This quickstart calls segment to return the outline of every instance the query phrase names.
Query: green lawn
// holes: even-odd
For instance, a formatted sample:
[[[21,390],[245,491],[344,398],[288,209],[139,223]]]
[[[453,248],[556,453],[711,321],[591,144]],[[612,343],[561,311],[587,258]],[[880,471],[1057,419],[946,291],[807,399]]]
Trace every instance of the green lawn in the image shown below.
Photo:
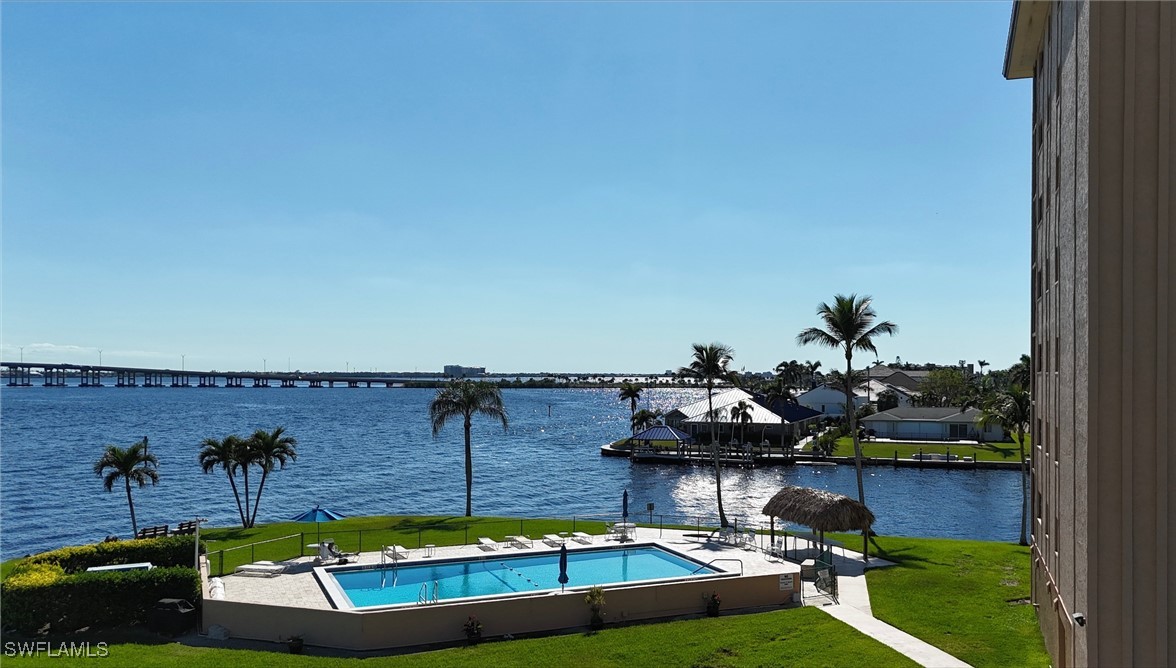
[[[611,628],[595,633],[579,633],[541,638],[485,642],[479,645],[405,655],[357,659],[289,655],[280,653],[188,647],[177,643],[149,644],[114,644],[102,665],[147,667],[183,665],[187,668],[230,666],[237,668],[293,667],[320,668],[343,666],[358,668],[467,667],[476,668],[511,666],[531,668],[538,666],[693,666],[700,667],[773,666],[917,666],[904,656],[812,607],[756,614],[737,615]],[[53,667],[62,659],[39,658],[7,659],[12,665]]]
[[[334,540],[342,551],[378,551],[384,545],[401,545],[412,550],[430,544],[439,546],[473,544],[482,536],[502,540],[509,535],[529,535],[537,538],[549,533],[578,531],[604,533],[604,522],[595,520],[570,520],[497,518],[491,517],[391,516],[349,518],[320,524],[288,522],[270,524],[249,529],[225,528],[203,530],[201,536],[210,554],[210,564],[214,575],[231,572],[236,566],[258,560],[280,560],[314,552],[304,546],[328,538]]]
[[[1007,543],[892,537],[877,537],[878,556],[898,563],[897,567],[874,569],[867,572],[871,603],[875,616],[977,667],[1047,667],[1050,663],[1032,606],[1028,604],[1030,569],[1029,548]],[[860,544],[860,535],[842,535],[837,538],[850,545]]]
[[[269,652],[198,648],[168,642],[145,640],[133,632],[89,638],[114,641],[108,665],[161,666],[305,666],[525,666],[563,664],[575,666],[651,665],[720,666],[796,665],[801,666],[913,666],[903,657],[813,608],[610,628],[596,634],[570,634],[387,657],[360,659],[291,656]],[[881,536],[872,550],[899,565],[866,573],[875,616],[979,668],[1005,666],[1043,667],[1050,665],[1029,597],[1029,549],[1004,543]],[[367,517],[329,523],[333,538],[343,546],[342,537],[363,530],[365,549],[385,538],[413,548],[418,535],[437,545],[458,543],[467,535],[500,537],[521,532],[533,535],[571,530],[570,521],[448,517]],[[214,550],[305,530],[307,525],[284,523],[250,529],[213,529],[202,533]],[[21,665],[51,665],[46,658],[16,660]],[[861,536],[837,535],[846,544],[857,545]],[[577,521],[577,530],[603,528]]]
[[[900,458],[909,458],[920,452],[928,454],[945,454],[948,450],[954,455],[974,457],[978,461],[997,461],[1018,462],[1019,448],[1015,443],[1008,442],[971,445],[948,443],[899,443],[862,441],[863,457],[882,458],[893,458],[896,450]],[[837,439],[834,456],[854,456],[852,440],[849,436]],[[1026,437],[1026,456],[1029,452],[1029,437]],[[811,450],[811,446],[806,446],[806,450]]]

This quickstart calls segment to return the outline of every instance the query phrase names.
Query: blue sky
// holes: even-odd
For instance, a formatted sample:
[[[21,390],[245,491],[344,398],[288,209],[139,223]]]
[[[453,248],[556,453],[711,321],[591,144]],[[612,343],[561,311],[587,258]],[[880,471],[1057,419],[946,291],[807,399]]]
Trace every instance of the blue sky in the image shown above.
[[[838,292],[872,294],[879,315],[900,325],[900,335],[880,341],[880,358],[945,363],[981,359],[1003,368],[1029,349],[1030,84],[1000,77],[1010,6],[1007,2],[871,3],[481,3],[426,4],[254,3],[10,4],[3,5],[3,358],[45,361],[106,362],[204,369],[267,368],[425,370],[451,363],[486,366],[492,371],[661,371],[688,363],[691,343],[718,340],[736,348],[735,366],[762,371],[786,359],[838,360],[834,352],[795,345],[796,332],[816,323],[815,308]]]

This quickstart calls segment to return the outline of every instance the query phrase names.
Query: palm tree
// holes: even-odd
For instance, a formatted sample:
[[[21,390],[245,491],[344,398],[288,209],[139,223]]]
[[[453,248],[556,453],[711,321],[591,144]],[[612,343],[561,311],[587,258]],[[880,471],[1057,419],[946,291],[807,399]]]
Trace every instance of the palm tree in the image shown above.
[[[977,365],[980,369],[980,375],[984,375],[984,367],[991,365],[987,361],[983,360],[978,360]]]
[[[653,410],[641,409],[633,414],[631,419],[632,433],[636,434],[659,424],[662,413],[660,410]]]
[[[739,422],[740,428],[740,441],[745,443],[745,429],[747,424],[753,422],[752,409],[751,405],[745,400],[740,400],[730,410],[730,418],[733,423]]]
[[[270,432],[260,429],[256,430],[246,444],[246,448],[252,455],[251,460],[260,466],[262,475],[254,502],[252,513],[249,518],[249,526],[254,527],[264,486],[269,474],[275,468],[284,469],[287,463],[297,460],[297,454],[294,448],[298,441],[293,437],[285,434],[284,427],[280,426]]]
[[[704,383],[708,393],[708,419],[711,429],[711,443],[714,455],[717,504],[721,527],[728,527],[728,522],[722,505],[721,479],[718,442],[716,431],[715,411],[713,404],[713,392],[715,381],[729,377],[728,366],[734,355],[733,349],[720,343],[693,344],[693,359],[689,366],[680,368],[678,374]]]
[[[809,389],[814,389],[816,386],[816,377],[818,370],[822,365],[821,361],[805,361],[804,366],[810,378],[810,385]]]
[[[638,401],[642,392],[641,387],[629,382],[624,382],[619,389],[618,398],[621,400],[629,400],[631,409],[631,424],[635,424],[634,416],[636,416]],[[632,433],[636,433],[636,427]]]
[[[871,305],[873,299],[868,296],[859,297],[853,293],[847,296],[838,294],[834,298],[833,306],[823,302],[817,309],[817,315],[822,319],[824,328],[810,327],[798,333],[797,340],[799,345],[815,344],[844,351],[846,366],[844,389],[855,455],[855,464],[860,502],[864,504],[864,488],[861,465],[862,453],[857,431],[856,412],[853,408],[852,385],[853,378],[852,355],[855,350],[872,352],[877,357],[877,350],[872,338],[883,334],[894,335],[898,330],[898,326],[890,321],[885,321],[875,324],[876,314]]]
[[[499,388],[486,382],[452,381],[445,387],[439,390],[429,406],[433,435],[435,439],[449,420],[461,416],[463,420],[465,452],[466,506],[465,516],[472,516],[472,471],[471,422],[473,415],[479,414],[501,421],[504,431],[508,428],[508,419]]]
[[[99,476],[103,476],[104,489],[111,493],[114,483],[121,478],[124,482],[132,523],[132,537],[137,535],[137,523],[131,490],[131,483],[135,482],[139,487],[143,487],[149,482],[154,486],[159,482],[158,459],[153,455],[146,453],[146,442],[140,441],[127,448],[121,448],[115,445],[107,445],[103,454],[93,467],[94,473]]]
[[[198,459],[204,473],[209,473],[218,467],[224,470],[229,479],[232,488],[242,524],[242,528],[248,528],[248,520],[245,511],[242,506],[240,494],[235,483],[235,478],[241,457],[241,451],[245,446],[244,440],[235,435],[230,435],[221,440],[206,438],[202,443]]]
[[[1018,444],[1020,453],[1022,498],[1020,532],[1020,545],[1027,545],[1028,489],[1028,473],[1025,454],[1024,435],[1030,426],[1032,399],[1029,391],[1018,384],[1014,384],[1009,390],[998,392],[985,404],[978,419],[980,426],[984,428],[991,424],[998,424],[1011,433]]]
[[[1031,357],[1027,354],[1022,354],[1018,362],[1011,366],[1008,372],[1009,379],[1012,384],[1017,385],[1027,390],[1031,391],[1032,387],[1032,364]]]

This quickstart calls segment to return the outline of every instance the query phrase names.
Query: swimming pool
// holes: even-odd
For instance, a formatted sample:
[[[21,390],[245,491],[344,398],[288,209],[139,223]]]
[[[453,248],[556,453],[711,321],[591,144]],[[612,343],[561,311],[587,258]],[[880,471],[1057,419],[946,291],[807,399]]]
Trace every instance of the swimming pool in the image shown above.
[[[559,552],[547,552],[520,556],[490,555],[482,557],[388,566],[345,567],[321,569],[320,580],[337,608],[362,608],[478,597],[515,595],[559,590]],[[568,550],[567,587],[576,587],[698,577],[718,574],[722,571],[655,545]]]

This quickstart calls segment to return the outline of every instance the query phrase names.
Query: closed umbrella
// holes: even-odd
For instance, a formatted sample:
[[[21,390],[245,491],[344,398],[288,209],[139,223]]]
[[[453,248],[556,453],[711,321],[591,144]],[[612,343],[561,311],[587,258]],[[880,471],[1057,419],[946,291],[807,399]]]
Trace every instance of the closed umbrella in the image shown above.
[[[559,567],[560,571],[558,580],[561,585],[561,593],[564,589],[564,587],[569,580],[567,573],[567,550],[566,545],[561,545],[559,561]]]
[[[622,499],[623,510],[622,517],[623,515],[622,524],[628,525],[628,505],[629,497],[627,489],[623,492],[623,501]],[[629,527],[623,525],[622,530],[622,543],[627,539],[627,532]]]

